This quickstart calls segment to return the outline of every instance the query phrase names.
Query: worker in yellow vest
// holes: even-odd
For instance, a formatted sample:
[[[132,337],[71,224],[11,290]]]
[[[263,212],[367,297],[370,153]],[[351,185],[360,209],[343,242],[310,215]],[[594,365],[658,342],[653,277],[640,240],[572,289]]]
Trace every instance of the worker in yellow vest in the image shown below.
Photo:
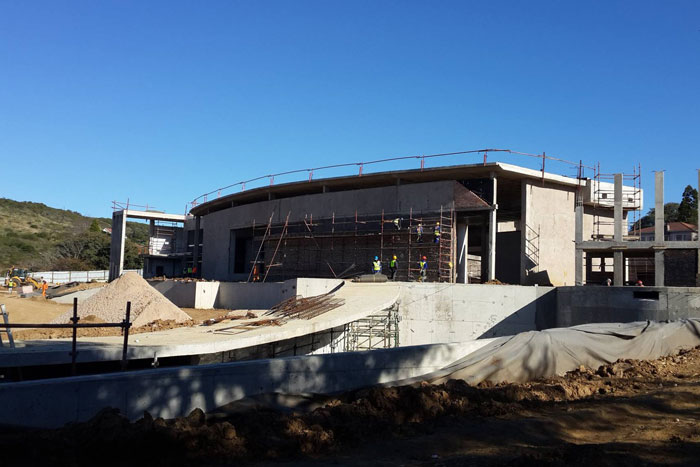
[[[377,274],[381,273],[382,268],[381,263],[378,256],[375,256],[372,265],[373,274]]]
[[[393,255],[389,265],[390,266],[391,280],[394,281],[396,277],[397,270],[398,264],[396,255]]]
[[[421,260],[419,263],[420,275],[418,281],[420,282],[424,282],[427,278],[427,273],[428,265],[426,256],[423,256]]]

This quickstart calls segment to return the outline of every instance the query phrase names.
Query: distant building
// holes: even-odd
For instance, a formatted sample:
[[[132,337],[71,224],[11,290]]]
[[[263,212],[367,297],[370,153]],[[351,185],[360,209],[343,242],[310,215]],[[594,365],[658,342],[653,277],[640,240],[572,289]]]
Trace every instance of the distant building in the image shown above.
[[[693,241],[698,240],[698,229],[696,225],[683,222],[671,222],[664,225],[664,241]],[[652,226],[640,230],[641,241],[655,241],[654,227]]]

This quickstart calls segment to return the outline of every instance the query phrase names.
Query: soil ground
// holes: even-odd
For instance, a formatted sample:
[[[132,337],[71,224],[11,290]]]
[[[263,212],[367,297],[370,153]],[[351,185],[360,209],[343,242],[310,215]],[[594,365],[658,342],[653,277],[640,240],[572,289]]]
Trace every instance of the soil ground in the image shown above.
[[[625,360],[593,370],[582,368],[567,375],[523,384],[480,385],[474,388],[460,381],[393,388],[367,388],[327,399],[321,407],[309,413],[282,412],[264,408],[244,408],[235,404],[208,417],[197,409],[187,417],[172,420],[154,419],[149,415],[131,424],[113,409],[106,409],[86,423],[72,424],[58,430],[24,431],[9,428],[0,434],[4,465],[242,465],[463,466],[488,465],[532,466],[584,466],[697,465],[700,458],[700,348],[650,362]]]
[[[39,297],[21,298],[14,294],[4,294],[0,293],[0,303],[4,303],[9,314],[10,323],[48,323],[67,311],[72,309],[72,304],[61,304]],[[244,317],[250,310],[241,310],[235,311],[222,309],[202,310],[204,309],[182,308],[193,320],[189,323],[176,323],[172,321],[157,321],[145,326],[130,329],[130,333],[138,333],[160,331],[178,327],[198,325],[211,318],[218,318],[225,315],[230,315],[234,317]],[[14,330],[13,335],[17,340],[66,338],[72,336],[72,329],[29,329],[27,330]],[[120,335],[120,328],[87,328],[78,331],[78,337],[92,337]],[[102,322],[93,316],[88,319],[82,319],[81,322]]]

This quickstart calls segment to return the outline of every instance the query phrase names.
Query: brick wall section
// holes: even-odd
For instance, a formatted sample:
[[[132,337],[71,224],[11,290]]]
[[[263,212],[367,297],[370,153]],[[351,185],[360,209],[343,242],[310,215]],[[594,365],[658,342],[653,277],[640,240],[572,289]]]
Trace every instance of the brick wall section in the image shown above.
[[[696,277],[697,271],[697,250],[667,250],[664,252],[665,258],[665,286],[690,287],[698,286]]]

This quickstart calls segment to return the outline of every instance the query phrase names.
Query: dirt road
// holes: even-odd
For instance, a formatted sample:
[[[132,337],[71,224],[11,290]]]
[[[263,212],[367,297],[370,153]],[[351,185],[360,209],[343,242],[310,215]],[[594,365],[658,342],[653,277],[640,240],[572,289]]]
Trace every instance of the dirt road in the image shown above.
[[[0,435],[6,465],[27,465],[45,461],[58,465],[236,465],[240,463],[262,465],[363,465],[448,466],[495,465],[531,466],[552,465],[697,465],[700,458],[700,347],[687,353],[650,362],[625,361],[592,370],[581,369],[558,378],[522,384],[471,387],[457,380],[441,385],[358,390],[326,401],[324,406],[304,415],[265,409],[230,410],[221,416],[207,418],[197,410],[185,418],[167,421],[147,416],[132,424],[108,409],[89,422],[50,431],[26,432],[7,430]]]

